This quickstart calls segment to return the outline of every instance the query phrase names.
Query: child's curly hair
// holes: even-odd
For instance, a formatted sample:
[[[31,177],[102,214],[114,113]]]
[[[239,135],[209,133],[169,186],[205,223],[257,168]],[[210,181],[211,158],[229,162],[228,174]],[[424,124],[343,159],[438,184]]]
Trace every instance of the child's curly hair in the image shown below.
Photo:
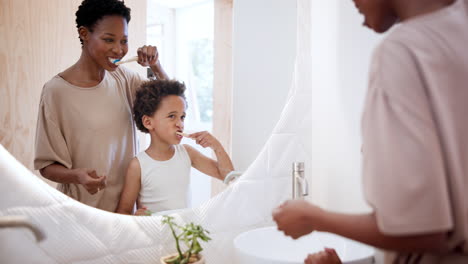
[[[126,19],[127,23],[129,23],[131,18],[130,13],[131,9],[126,6],[123,1],[117,0],[84,0],[79,7],[75,14],[76,16],[76,25],[78,29],[82,26],[88,28],[92,33],[94,25],[101,19],[105,16],[109,16],[116,15],[121,16]],[[81,45],[83,42],[80,37]]]
[[[143,125],[142,119],[144,115],[148,116],[152,116],[157,110],[163,98],[170,95],[174,95],[179,96],[186,100],[184,93],[186,89],[185,84],[175,80],[153,80],[144,83],[137,89],[135,98],[133,106],[133,114],[136,125],[139,130],[145,133],[149,133],[148,129]]]

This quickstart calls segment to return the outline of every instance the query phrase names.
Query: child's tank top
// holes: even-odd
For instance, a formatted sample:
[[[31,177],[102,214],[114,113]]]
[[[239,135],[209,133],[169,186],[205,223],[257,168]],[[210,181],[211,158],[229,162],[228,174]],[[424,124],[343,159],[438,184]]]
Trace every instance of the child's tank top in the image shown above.
[[[144,151],[137,155],[140,164],[141,174],[140,203],[154,213],[169,210],[185,208],[190,207],[190,180],[191,160],[184,146],[182,145],[175,145],[175,153],[171,159],[164,161],[158,161],[153,159]]]

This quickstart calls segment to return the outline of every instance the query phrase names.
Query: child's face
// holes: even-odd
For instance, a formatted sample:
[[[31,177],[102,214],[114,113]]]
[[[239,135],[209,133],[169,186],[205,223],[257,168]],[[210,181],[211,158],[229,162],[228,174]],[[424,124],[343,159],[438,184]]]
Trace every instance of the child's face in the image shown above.
[[[397,22],[398,18],[395,13],[391,5],[391,0],[353,0],[359,12],[365,16],[364,25],[372,29],[378,33],[382,33],[386,31],[390,28]]]
[[[176,132],[183,132],[184,128],[184,121],[186,114],[185,112],[186,108],[186,102],[182,97],[174,95],[170,95],[163,98],[160,103],[158,110],[154,113],[151,119],[152,126],[154,133],[161,141],[171,145],[179,144],[182,138],[182,136],[176,134]]]

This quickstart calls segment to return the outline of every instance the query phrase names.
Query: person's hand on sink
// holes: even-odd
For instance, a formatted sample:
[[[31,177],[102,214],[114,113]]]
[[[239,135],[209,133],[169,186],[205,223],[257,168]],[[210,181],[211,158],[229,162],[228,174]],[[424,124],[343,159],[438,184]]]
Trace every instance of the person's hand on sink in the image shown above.
[[[316,253],[310,254],[306,258],[304,263],[307,264],[342,264],[342,263],[339,257],[334,249],[329,248],[325,248],[325,250]]]
[[[291,200],[285,202],[273,211],[273,218],[276,222],[279,230],[284,232],[288,236],[290,236],[295,239],[310,233],[314,231],[320,231],[315,223],[318,223],[317,219],[325,212],[322,209],[314,205],[303,200]]]

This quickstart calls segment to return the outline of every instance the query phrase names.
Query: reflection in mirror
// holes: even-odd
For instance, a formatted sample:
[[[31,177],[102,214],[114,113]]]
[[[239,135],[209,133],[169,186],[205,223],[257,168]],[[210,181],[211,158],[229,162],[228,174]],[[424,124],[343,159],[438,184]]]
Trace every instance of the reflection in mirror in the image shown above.
[[[190,172],[192,167],[203,173],[219,180],[224,180],[228,174],[234,170],[232,163],[229,156],[221,144],[213,135],[206,131],[189,133],[184,131],[184,124],[187,106],[185,93],[186,89],[184,84],[175,80],[152,80],[141,85],[136,93],[133,108],[134,117],[137,128],[142,132],[150,135],[150,146],[139,153],[130,161],[116,213],[133,214],[133,206],[138,199],[138,209],[135,215],[146,215],[150,213],[183,208],[187,208],[190,191]],[[181,144],[182,138],[188,138],[202,147],[212,149],[216,155],[215,160],[204,155],[188,144]]]
[[[11,263],[32,263],[29,259],[33,258],[35,263],[67,263],[71,262],[92,263],[154,263],[162,256],[175,250],[168,241],[171,232],[161,224],[161,216],[137,217],[109,213],[83,204],[73,200],[42,182],[12,157],[4,148],[0,146],[0,173],[2,177],[0,207],[0,215],[26,215],[43,230],[47,237],[41,244],[31,243],[31,233],[17,235],[7,230],[0,231],[0,242],[11,241],[24,246],[9,248],[5,251],[0,247],[2,262]],[[290,181],[291,165],[293,161],[304,161],[309,165],[311,149],[303,144],[310,135],[310,127],[307,122],[294,122],[299,119],[307,121],[307,117],[303,117],[302,113],[309,113],[308,108],[310,100],[309,95],[304,89],[312,86],[303,82],[294,89],[294,97],[288,98],[288,108],[273,132],[266,145],[249,168],[244,172],[242,177],[228,187],[224,192],[192,209],[185,209],[174,214],[175,220],[182,225],[188,222],[200,223],[208,230],[213,240],[204,246],[208,263],[234,263],[232,243],[235,236],[248,229],[272,224],[270,211],[290,195],[291,185]],[[284,8],[275,6],[262,11],[271,12],[271,17],[279,13],[284,14]],[[263,32],[278,32],[275,24],[265,23]],[[294,1],[277,1],[289,5],[296,7]],[[131,23],[136,23],[139,16],[135,15]],[[38,81],[26,87],[37,87]],[[124,3],[139,3],[143,2],[138,0]],[[23,1],[10,1],[18,5]],[[284,19],[280,21],[275,17],[277,23],[284,23]],[[132,24],[133,31],[139,27]],[[141,10],[132,6],[132,11]],[[15,38],[1,38],[7,41]],[[307,57],[298,53],[298,57]],[[35,12],[25,12],[30,15]],[[266,118],[260,115],[256,118]],[[51,74],[58,71],[53,69]]]
[[[185,122],[185,131],[189,132],[204,131],[212,132],[213,100],[213,52],[214,4],[213,0],[205,1],[179,1],[147,0],[148,9],[147,16],[147,42],[156,44],[163,63],[169,75],[184,82],[187,87],[186,96],[188,107]],[[208,200],[211,196],[211,179],[196,169],[192,169],[190,183],[190,198],[188,202],[188,207],[195,207]],[[214,157],[210,148],[200,147],[194,140],[184,137],[181,144],[188,144],[207,156]],[[140,149],[146,149],[149,144],[148,136],[142,135],[147,138],[140,145]]]

